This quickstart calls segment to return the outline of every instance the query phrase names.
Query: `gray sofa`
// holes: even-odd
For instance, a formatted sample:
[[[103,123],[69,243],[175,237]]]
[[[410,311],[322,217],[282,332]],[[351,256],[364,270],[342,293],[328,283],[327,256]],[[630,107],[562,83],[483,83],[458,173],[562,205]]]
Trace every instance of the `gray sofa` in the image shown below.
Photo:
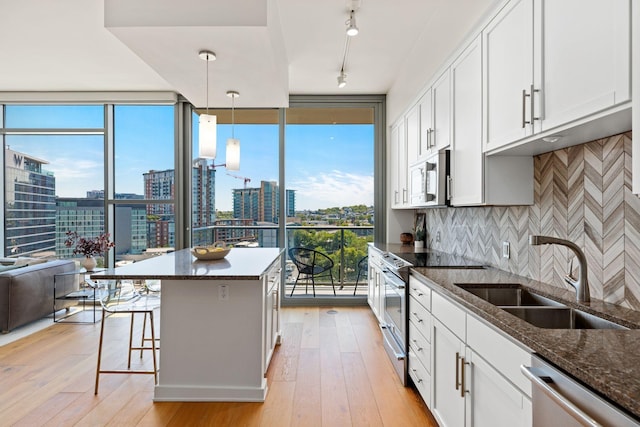
[[[52,314],[54,303],[53,297],[54,275],[57,274],[76,270],[75,262],[70,260],[53,260],[42,263],[18,267],[0,267],[0,332],[6,333],[18,327]],[[57,308],[65,308],[64,304],[57,304]]]

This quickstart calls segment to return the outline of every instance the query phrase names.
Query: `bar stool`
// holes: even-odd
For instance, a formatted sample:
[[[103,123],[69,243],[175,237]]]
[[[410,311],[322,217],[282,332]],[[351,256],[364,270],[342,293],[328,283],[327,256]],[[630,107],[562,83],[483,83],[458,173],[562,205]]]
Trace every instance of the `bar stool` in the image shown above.
[[[132,283],[118,280],[116,281],[108,281],[102,288],[92,281],[89,285],[99,287],[101,296],[100,301],[102,308],[102,317],[98,353],[95,388],[94,394],[98,394],[100,374],[149,374],[154,375],[154,380],[157,385],[157,374],[158,370],[156,352],[156,344],[154,320],[154,310],[160,307],[160,299],[158,295],[152,294],[141,294]],[[129,338],[128,360],[127,369],[102,369],[102,352],[104,337],[105,321],[110,314],[131,314]],[[135,314],[143,314],[149,319],[151,336],[150,340],[151,346],[143,346],[133,347],[133,331]],[[133,350],[151,350],[153,359],[153,370],[131,370],[131,355]]]

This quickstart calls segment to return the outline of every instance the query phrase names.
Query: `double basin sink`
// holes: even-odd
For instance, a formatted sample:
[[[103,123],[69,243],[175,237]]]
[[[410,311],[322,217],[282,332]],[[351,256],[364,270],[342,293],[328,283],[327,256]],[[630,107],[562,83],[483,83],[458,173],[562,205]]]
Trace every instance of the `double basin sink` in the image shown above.
[[[624,330],[628,328],[608,320],[575,308],[566,305],[562,303],[538,294],[518,284],[457,284],[458,287],[539,328],[556,329],[619,329]]]

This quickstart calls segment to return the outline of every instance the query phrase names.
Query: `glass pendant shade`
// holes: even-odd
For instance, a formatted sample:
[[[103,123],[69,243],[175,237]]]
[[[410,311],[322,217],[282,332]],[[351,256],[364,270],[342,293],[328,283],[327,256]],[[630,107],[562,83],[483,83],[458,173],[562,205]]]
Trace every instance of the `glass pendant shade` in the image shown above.
[[[239,170],[240,160],[240,139],[232,138],[227,139],[226,152],[226,160],[225,162],[227,170],[232,170],[236,171]]]
[[[217,120],[215,115],[201,114],[199,117],[199,139],[198,143],[199,147],[199,157],[206,159],[216,159],[216,141],[217,137],[216,132]]]

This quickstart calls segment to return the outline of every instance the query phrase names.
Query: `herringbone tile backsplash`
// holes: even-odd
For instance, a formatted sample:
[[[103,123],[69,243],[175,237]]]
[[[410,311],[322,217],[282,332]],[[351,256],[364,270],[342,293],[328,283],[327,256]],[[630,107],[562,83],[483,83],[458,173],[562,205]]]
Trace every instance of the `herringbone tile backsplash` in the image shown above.
[[[549,235],[573,241],[584,250],[587,260],[591,295],[596,298],[640,310],[640,199],[631,192],[631,132],[540,155],[534,158],[534,206],[504,206],[431,209],[419,210],[427,214],[427,246],[434,249],[463,255],[501,269],[559,286],[567,286],[562,279],[572,264],[573,253],[558,245],[530,246],[527,239],[530,234]],[[505,240],[510,243],[511,259],[502,259],[502,244]],[[577,270],[577,262],[573,259],[573,272]],[[439,231],[441,239],[438,243],[435,237]]]

